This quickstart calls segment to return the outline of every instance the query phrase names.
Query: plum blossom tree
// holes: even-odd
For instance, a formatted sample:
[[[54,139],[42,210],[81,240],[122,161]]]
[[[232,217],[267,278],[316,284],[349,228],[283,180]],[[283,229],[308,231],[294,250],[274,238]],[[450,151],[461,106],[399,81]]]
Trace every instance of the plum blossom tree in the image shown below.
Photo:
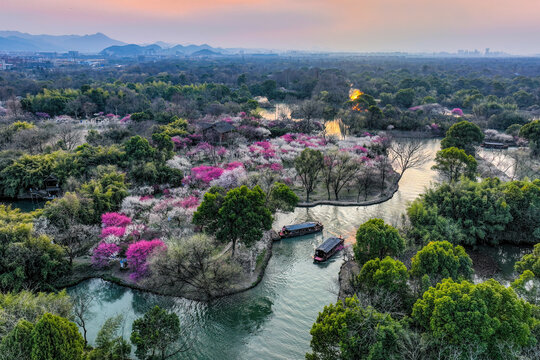
[[[109,212],[111,213],[106,213],[102,214],[102,224],[106,227],[112,226],[117,227],[125,227],[130,224],[131,224],[131,219],[128,217],[122,214],[114,212]]]
[[[148,266],[147,261],[149,257],[152,253],[158,249],[166,249],[166,245],[160,239],[154,239],[150,241],[142,240],[137,242],[130,245],[126,252],[126,256],[129,266],[132,271],[130,276],[133,280],[137,280],[146,275],[148,271]]]
[[[115,256],[119,253],[120,249],[119,245],[108,243],[102,242],[94,249],[92,259],[92,264],[97,268],[104,268],[110,265],[111,258]]]
[[[111,226],[102,229],[101,236],[102,238],[106,238],[110,236],[114,236],[120,238],[124,236],[126,230],[125,227]]]

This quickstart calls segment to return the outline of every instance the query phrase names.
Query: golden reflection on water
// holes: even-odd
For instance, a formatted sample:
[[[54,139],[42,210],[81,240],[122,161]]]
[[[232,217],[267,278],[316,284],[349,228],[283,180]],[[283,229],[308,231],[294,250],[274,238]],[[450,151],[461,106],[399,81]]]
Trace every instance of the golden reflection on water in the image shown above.
[[[341,119],[335,119],[337,120],[330,121],[325,123],[325,132],[327,136],[335,136],[341,139],[343,138],[346,133],[347,126],[343,123]]]

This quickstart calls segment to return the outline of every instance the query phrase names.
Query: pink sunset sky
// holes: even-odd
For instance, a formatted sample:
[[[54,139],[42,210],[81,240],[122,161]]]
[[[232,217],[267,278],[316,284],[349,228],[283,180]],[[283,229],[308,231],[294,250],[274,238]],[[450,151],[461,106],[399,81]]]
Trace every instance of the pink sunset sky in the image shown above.
[[[210,2],[178,0],[2,0],[0,7],[0,30],[15,30],[37,34],[85,34],[101,32],[113,38],[132,43],[148,43],[159,41],[184,44],[193,43],[207,43],[213,46],[316,50],[355,51],[365,52],[376,51],[453,51],[460,49],[490,48],[516,54],[540,54],[540,0],[408,0],[214,0]]]

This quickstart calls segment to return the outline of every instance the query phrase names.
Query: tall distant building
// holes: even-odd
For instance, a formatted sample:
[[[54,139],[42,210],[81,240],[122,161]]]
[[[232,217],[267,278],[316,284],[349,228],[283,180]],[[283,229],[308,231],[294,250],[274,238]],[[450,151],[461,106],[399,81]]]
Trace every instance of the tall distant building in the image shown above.
[[[489,56],[490,54],[490,48],[486,48],[485,51],[485,56]]]

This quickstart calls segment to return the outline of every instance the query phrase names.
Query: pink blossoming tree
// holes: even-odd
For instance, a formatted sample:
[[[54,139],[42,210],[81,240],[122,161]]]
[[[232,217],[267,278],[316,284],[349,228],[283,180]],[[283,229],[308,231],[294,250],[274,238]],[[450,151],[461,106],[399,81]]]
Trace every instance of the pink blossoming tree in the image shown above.
[[[112,213],[106,213],[102,214],[102,224],[106,227],[112,226],[117,227],[125,227],[130,224],[131,224],[131,219],[128,217],[122,214],[114,212],[110,212]]]
[[[110,265],[111,259],[119,253],[120,249],[119,245],[102,242],[94,249],[92,257],[92,263],[94,267],[101,269],[106,267]]]
[[[136,242],[130,245],[126,252],[126,256],[129,268],[133,271],[132,272],[129,277],[134,280],[137,280],[145,276],[148,272],[148,265],[147,261],[150,255],[155,251],[159,249],[166,249],[164,242],[158,239],[154,239],[150,241],[143,240]]]

